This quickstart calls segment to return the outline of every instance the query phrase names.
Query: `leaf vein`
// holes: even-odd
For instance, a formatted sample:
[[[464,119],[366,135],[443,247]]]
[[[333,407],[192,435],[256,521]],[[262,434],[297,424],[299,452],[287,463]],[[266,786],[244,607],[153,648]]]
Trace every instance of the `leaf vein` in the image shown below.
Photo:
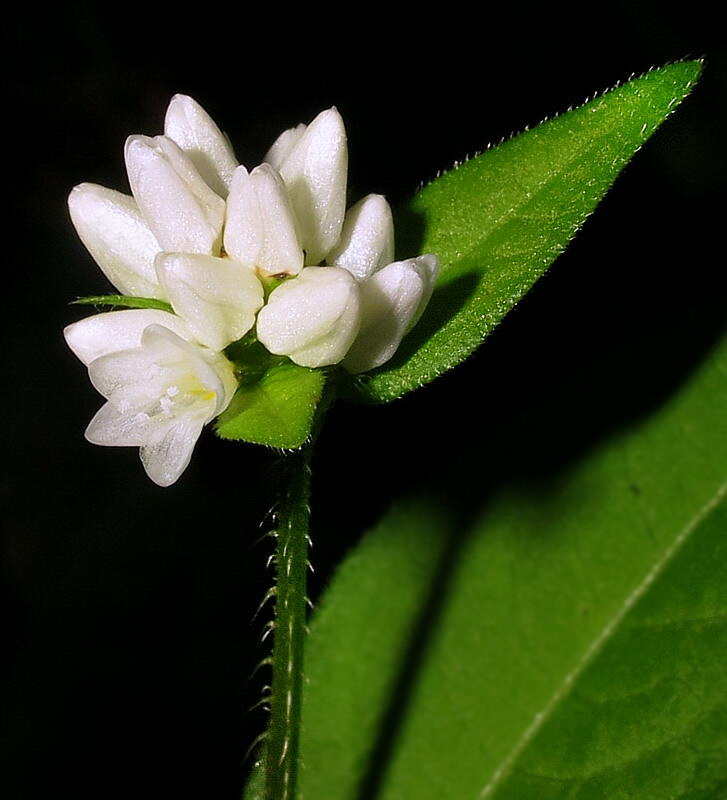
[[[642,580],[629,595],[613,617],[589,646],[570,673],[564,679],[542,709],[536,713],[531,723],[477,796],[477,800],[483,800],[491,795],[504,778],[508,776],[516,760],[549,718],[558,704],[565,698],[586,668],[618,627],[622,620],[636,603],[647,591],[691,534],[727,495],[727,481],[725,481],[678,534],[660,558]]]

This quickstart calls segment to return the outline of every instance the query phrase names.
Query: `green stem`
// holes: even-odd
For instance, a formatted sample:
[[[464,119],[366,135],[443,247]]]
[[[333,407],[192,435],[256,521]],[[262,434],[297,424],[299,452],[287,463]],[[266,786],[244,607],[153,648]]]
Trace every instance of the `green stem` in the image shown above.
[[[306,620],[309,519],[311,442],[300,450],[286,456],[284,486],[278,513],[276,556],[276,597],[272,662],[271,711],[266,748],[266,800],[292,800],[296,798],[304,647]]]

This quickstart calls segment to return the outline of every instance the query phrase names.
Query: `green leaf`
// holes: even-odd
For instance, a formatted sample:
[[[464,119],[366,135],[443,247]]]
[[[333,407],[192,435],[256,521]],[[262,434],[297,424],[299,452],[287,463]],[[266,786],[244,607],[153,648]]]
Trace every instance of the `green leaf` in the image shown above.
[[[486,796],[503,800],[558,800],[565,795],[612,798],[617,796],[714,798],[727,789],[727,660],[727,582],[724,569],[727,562],[727,504],[724,487],[683,532],[661,564],[644,581],[626,602],[619,629],[592,664],[586,666],[567,703],[556,703],[548,723],[523,741]]]
[[[123,295],[99,295],[95,296],[89,296],[76,299],[72,304],[102,306],[108,306],[114,308],[147,308],[158,309],[174,313],[171,305],[167,302],[160,300],[151,298],[135,297]]]
[[[508,141],[451,170],[421,190],[397,219],[397,233],[406,255],[429,252],[437,254],[442,266],[441,278],[427,311],[391,361],[370,375],[350,379],[346,394],[365,402],[388,402],[430,381],[468,357],[545,272],[570,241],[630,159],[689,92],[701,72],[701,61],[686,61],[654,70]]]
[[[604,437],[574,463],[558,470],[554,451],[542,473],[515,471],[511,478],[491,440],[488,458],[500,479],[454,474],[451,484],[465,483],[460,496],[448,491],[443,501],[421,500],[389,516],[344,562],[314,617],[308,649],[301,747],[301,796],[341,800],[477,800],[548,800],[558,798],[713,798],[727,787],[727,588],[727,457],[727,341],[725,337],[679,389],[647,418]],[[518,440],[516,429],[502,432],[503,454]],[[551,428],[554,415],[546,413],[531,425]],[[584,419],[595,410],[579,403]]]
[[[283,449],[290,449],[300,447],[310,435],[317,406],[321,399],[325,380],[324,371],[308,369],[286,361],[269,366],[261,375],[255,375],[252,382],[241,384],[230,405],[215,423],[217,432],[222,438],[241,440]]]

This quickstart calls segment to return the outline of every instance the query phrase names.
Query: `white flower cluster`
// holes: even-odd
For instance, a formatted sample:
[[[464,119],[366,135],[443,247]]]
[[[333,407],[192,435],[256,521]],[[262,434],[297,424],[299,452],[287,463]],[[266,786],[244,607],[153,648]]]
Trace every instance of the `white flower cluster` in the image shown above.
[[[431,295],[440,268],[433,254],[394,262],[394,231],[390,207],[382,195],[369,195],[346,211],[347,147],[343,122],[335,107],[321,113],[308,126],[301,124],[280,134],[261,164],[251,171],[238,164],[228,140],[202,107],[190,97],[176,94],[167,110],[163,136],[129,136],[124,152],[132,196],[92,184],[76,186],[69,197],[70,214],[78,234],[111,283],[123,294],[168,301],[175,313],[153,309],[123,310],[96,315],[66,327],[65,337],[72,350],[88,366],[91,381],[107,401],[88,426],[86,438],[101,445],[138,446],[146,472],[158,485],[171,485],[185,469],[202,428],[228,406],[237,385],[232,366],[221,351],[251,331],[270,352],[312,369],[340,363],[350,373],[364,372],[386,363],[419,317]]]

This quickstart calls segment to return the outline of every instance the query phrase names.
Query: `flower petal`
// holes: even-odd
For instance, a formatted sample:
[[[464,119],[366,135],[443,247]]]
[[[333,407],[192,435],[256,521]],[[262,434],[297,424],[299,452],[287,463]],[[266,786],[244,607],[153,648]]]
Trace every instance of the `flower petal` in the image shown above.
[[[94,388],[114,405],[120,413],[134,413],[145,410],[154,404],[165,391],[168,383],[172,380],[173,371],[159,364],[148,350],[138,347],[108,354],[94,360],[89,366],[89,377]]]
[[[262,164],[248,174],[244,167],[238,167],[234,175],[227,206],[227,215],[224,235],[225,249],[233,258],[265,275],[298,274],[303,267],[303,253],[297,237],[295,221],[285,187],[276,170],[268,164]]]
[[[295,145],[300,139],[308,126],[302,123],[295,127],[285,130],[276,140],[268,151],[263,160],[279,170],[282,163]]]
[[[361,200],[347,211],[339,242],[328,255],[326,263],[347,269],[359,280],[366,280],[378,269],[392,262],[394,257],[394,230],[392,214],[389,204],[382,195],[371,194]]]
[[[174,253],[162,253],[157,257],[156,266],[159,281],[164,288],[175,311],[187,322],[195,340],[219,352],[230,343],[239,339],[255,325],[255,316],[264,303],[263,288],[258,278],[248,267],[234,260],[196,254]]]
[[[258,338],[271,353],[288,356],[297,364],[309,367],[319,367],[337,363],[345,356],[358,331],[360,322],[359,286],[349,271],[333,267],[311,267],[303,270],[298,277],[285,282],[272,292],[266,305],[258,314],[257,331]]]
[[[306,264],[319,264],[333,247],[340,236],[345,210],[348,159],[345,129],[340,115],[334,107],[319,114],[300,136],[280,165],[280,173],[286,185],[297,221],[299,238],[306,255]]]
[[[192,163],[172,140],[164,136],[151,137],[133,136],[127,139],[125,150],[126,165],[132,192],[158,242],[164,250],[213,254],[219,252],[225,207],[224,200],[210,189]]]
[[[177,93],[171,100],[166,113],[164,131],[165,135],[171,139],[185,152],[207,184],[222,197],[226,197],[237,162],[230,143],[206,111],[191,97]]]
[[[231,364],[224,356],[185,340],[163,326],[153,324],[144,329],[140,346],[107,354],[92,361],[89,366],[89,377],[95,388],[103,395],[123,414],[145,412],[153,419],[165,420],[179,415],[200,417],[205,424],[227,406],[237,385]]]
[[[438,257],[433,254],[424,254],[412,259],[421,275],[424,282],[424,289],[417,308],[407,328],[407,332],[413,328],[416,324],[429,303],[440,273],[440,265]]]
[[[153,427],[147,440],[140,449],[140,457],[145,470],[150,479],[159,486],[165,487],[174,483],[189,464],[194,448],[203,428],[204,423],[200,419],[188,416],[180,418],[166,424]]]
[[[181,318],[166,311],[154,309],[130,309],[99,314],[83,319],[64,328],[64,336],[69,346],[76,356],[86,365],[103,355],[140,346],[144,329],[153,324],[162,325],[184,339],[192,339],[190,329]]]
[[[223,411],[229,403],[237,387],[233,366],[224,355],[181,338],[165,326],[155,324],[146,328],[142,335],[142,346],[153,354],[158,363],[164,366],[172,366],[186,375],[181,376],[188,392],[194,394],[194,413],[201,416],[205,423]],[[177,387],[181,391],[184,387]]]
[[[438,272],[437,257],[426,255],[420,257],[392,263],[361,284],[362,310],[362,320],[360,332],[342,363],[349,372],[358,373],[370,370],[383,364],[393,356],[406,332],[414,325],[430,298]]]
[[[132,197],[108,188],[87,183],[74,187],[69,196],[68,203],[71,219],[82,241],[111,283],[122,293],[128,295],[166,299],[157,282],[153,264],[160,247]]]
[[[99,410],[89,423],[85,432],[86,439],[91,443],[104,446],[141,446],[145,439],[149,422],[149,417],[145,412],[121,413],[112,403],[107,402]]]

